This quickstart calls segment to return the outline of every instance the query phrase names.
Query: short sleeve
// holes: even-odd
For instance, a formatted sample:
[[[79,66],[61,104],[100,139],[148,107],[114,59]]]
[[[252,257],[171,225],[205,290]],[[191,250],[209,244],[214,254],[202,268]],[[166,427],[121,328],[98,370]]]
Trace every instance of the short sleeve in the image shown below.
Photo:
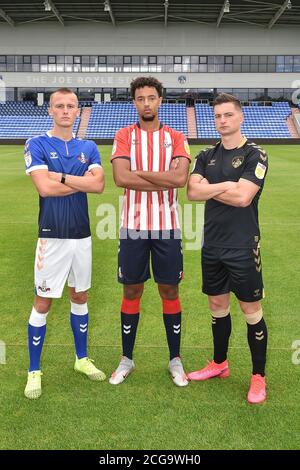
[[[189,144],[184,134],[180,132],[176,132],[174,137],[172,158],[181,157],[185,157],[190,161],[191,161]]]
[[[88,168],[89,172],[92,168],[99,167],[101,166],[101,159],[99,151],[97,146],[95,142],[91,142],[92,146],[91,148],[90,159],[90,163]]]
[[[196,174],[194,175],[199,175],[203,177],[205,177],[205,153],[206,152],[202,151],[197,156],[195,160],[194,166],[191,172],[191,175]]]
[[[30,174],[32,171],[37,170],[48,169],[47,162],[44,155],[43,149],[38,142],[36,138],[31,138],[26,141],[24,151],[24,157],[26,169],[26,174]]]
[[[112,150],[111,161],[112,161],[116,158],[124,157],[130,159],[130,153],[131,155],[128,134],[128,128],[121,128],[115,135],[115,137]]]
[[[248,154],[247,158],[243,173],[240,178],[248,180],[254,183],[258,186],[261,187],[263,183],[267,173],[268,167],[268,157],[265,151],[261,149],[255,148]]]

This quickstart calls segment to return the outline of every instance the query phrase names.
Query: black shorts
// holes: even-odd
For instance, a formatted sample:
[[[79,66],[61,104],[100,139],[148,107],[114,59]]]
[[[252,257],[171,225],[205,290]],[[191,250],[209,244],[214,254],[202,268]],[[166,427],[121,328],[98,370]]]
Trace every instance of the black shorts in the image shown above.
[[[203,281],[202,290],[205,294],[213,296],[233,292],[239,300],[246,302],[253,302],[261,300],[264,296],[262,276],[262,269],[260,251],[259,245],[255,248],[243,249],[234,249],[211,247],[203,247],[201,256],[202,260],[202,279]]]
[[[180,230],[158,231],[141,231],[129,230],[121,228],[120,234],[118,260],[118,281],[123,284],[138,284],[143,283],[151,277],[150,270],[150,254],[153,274],[156,283],[171,285],[177,285],[181,280],[183,276],[183,264],[181,234]]]

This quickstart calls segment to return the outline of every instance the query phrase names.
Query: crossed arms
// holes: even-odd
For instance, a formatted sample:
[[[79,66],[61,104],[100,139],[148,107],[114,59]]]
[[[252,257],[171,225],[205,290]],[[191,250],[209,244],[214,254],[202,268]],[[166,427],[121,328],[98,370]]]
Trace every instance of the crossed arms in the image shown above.
[[[172,160],[169,170],[156,172],[150,171],[131,171],[130,166],[130,160],[123,158],[116,158],[112,161],[113,167],[113,174],[116,185],[120,187],[141,191],[155,191],[166,190],[174,188],[184,187],[186,183],[188,175],[189,163],[190,163],[188,159],[183,157],[179,157]]]
[[[62,173],[50,172],[47,169],[35,170],[30,173],[34,184],[39,194],[43,197],[66,196],[77,192],[96,193],[102,193],[104,189],[104,173],[102,167],[95,167],[86,172],[84,176],[66,175],[65,184],[61,183]]]
[[[250,205],[253,199],[260,188],[254,183],[248,180],[242,178],[237,182],[228,181],[215,184],[210,184],[207,179],[197,174],[192,174],[189,179],[187,194],[189,200],[205,201],[213,198],[214,199],[222,203],[236,207],[246,207]]]

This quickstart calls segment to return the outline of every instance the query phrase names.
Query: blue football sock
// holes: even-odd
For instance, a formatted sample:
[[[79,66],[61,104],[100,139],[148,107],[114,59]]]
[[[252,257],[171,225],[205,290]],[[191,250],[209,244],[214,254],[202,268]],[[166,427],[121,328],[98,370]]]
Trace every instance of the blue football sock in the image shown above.
[[[87,303],[83,304],[76,304],[71,301],[71,311],[70,320],[74,338],[76,353],[78,360],[82,358],[87,357],[87,343],[88,321],[88,308]]]
[[[28,344],[30,364],[29,367],[29,372],[37,370],[40,370],[40,361],[42,349],[46,332],[46,318],[48,313],[38,313],[33,306],[33,308],[29,319],[28,330]]]

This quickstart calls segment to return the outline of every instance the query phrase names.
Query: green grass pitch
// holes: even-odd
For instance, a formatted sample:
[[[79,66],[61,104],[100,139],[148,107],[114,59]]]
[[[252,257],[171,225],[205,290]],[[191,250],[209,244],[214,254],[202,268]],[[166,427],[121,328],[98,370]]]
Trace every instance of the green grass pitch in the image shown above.
[[[38,197],[30,179],[24,174],[23,151],[22,146],[0,146],[0,225],[1,229],[0,260],[0,339],[6,343],[6,364],[0,364],[0,449],[284,449],[297,449],[300,445],[300,365],[294,364],[300,357],[292,348],[292,342],[300,340],[299,299],[300,158],[298,146],[264,146],[269,154],[270,169],[260,203],[263,270],[266,295],[263,306],[269,330],[269,351],[267,369],[268,396],[266,404],[250,406],[245,400],[252,367],[246,337],[246,324],[234,298],[232,304],[233,330],[229,352],[232,374],[228,380],[216,379],[201,383],[193,383],[182,389],[175,387],[167,373],[168,356],[159,296],[153,280],[147,281],[143,299],[135,352],[136,371],[120,386],[111,386],[108,382],[94,383],[73,371],[74,349],[69,320],[69,303],[65,292],[63,299],[55,301],[47,322],[48,326],[42,358],[43,380],[43,395],[38,401],[28,401],[23,394],[27,372],[27,324],[33,297],[33,265],[37,231]],[[106,203],[118,207],[118,197],[123,192],[114,186],[109,160],[110,146],[100,147],[106,175],[105,194],[88,196],[93,240],[93,284],[89,299],[90,322],[89,337],[89,351],[96,364],[109,375],[118,363],[120,355],[120,335],[119,312],[122,290],[116,279],[117,240],[101,240],[95,235],[101,219],[99,205]],[[201,292],[200,252],[187,249],[184,242],[184,279],[180,287],[183,310],[182,356],[187,371],[203,366],[212,354],[210,319],[206,298]],[[185,192],[180,192],[180,203],[187,203]],[[194,146],[191,153],[195,156],[200,147]]]

